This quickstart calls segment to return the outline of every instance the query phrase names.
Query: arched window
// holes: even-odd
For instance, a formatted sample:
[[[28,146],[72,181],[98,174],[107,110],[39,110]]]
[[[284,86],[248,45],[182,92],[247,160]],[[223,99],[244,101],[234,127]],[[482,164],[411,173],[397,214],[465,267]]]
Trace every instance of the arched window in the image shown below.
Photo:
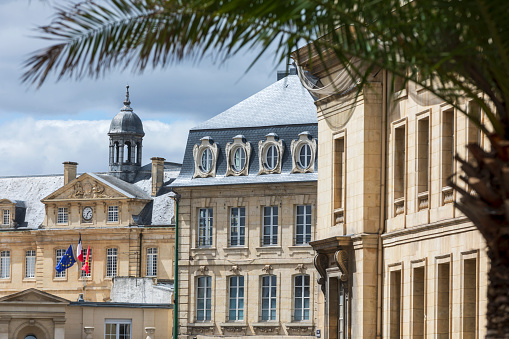
[[[240,172],[245,166],[246,162],[246,155],[245,151],[243,147],[239,147],[234,151],[233,160],[233,167],[236,172]]]
[[[306,143],[300,147],[299,154],[299,160],[298,164],[302,169],[306,169],[310,166],[312,154],[311,151],[311,147]]]
[[[277,166],[278,160],[278,151],[275,145],[270,145],[267,149],[265,156],[265,160],[266,168],[270,170],[272,170]]]
[[[211,170],[212,166],[212,160],[213,162],[212,153],[210,149],[211,148],[205,148],[202,153],[201,158],[201,167],[204,172],[208,172]]]
[[[125,162],[131,162],[131,144],[128,140],[128,142],[125,142],[124,161]]]
[[[116,163],[120,162],[119,161],[119,151],[120,151],[119,147],[119,143],[117,142],[115,142],[114,145],[114,158]]]

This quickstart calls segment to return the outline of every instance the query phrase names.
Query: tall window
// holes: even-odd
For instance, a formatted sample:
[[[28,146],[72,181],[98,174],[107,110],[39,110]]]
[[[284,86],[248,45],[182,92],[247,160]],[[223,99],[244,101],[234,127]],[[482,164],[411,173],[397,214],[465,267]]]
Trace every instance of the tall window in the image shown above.
[[[35,276],[35,271],[36,255],[36,251],[34,250],[28,250],[26,251],[25,260],[25,278],[34,278]]]
[[[56,255],[55,266],[58,265],[58,264],[64,255],[66,251],[65,249],[57,249],[56,251]],[[66,270],[59,272],[55,270],[55,278],[64,278],[66,275]]]
[[[406,139],[405,126],[401,126],[395,129],[395,136],[394,159],[394,198],[397,199],[404,197],[405,168],[406,158]]]
[[[418,169],[417,173],[418,177],[418,193],[423,193],[428,191],[428,181],[429,176],[428,173],[429,163],[428,159],[429,153],[429,117],[418,120],[418,143],[417,147],[418,159],[417,158],[418,165]]]
[[[263,232],[262,245],[266,246],[273,245],[278,245],[278,206],[267,206],[263,208]]]
[[[295,240],[295,244],[298,245],[308,244],[311,240],[311,205],[298,205],[296,208],[296,221]]]
[[[277,165],[278,161],[278,153],[277,149],[275,145],[270,145],[267,149],[265,157],[265,160],[266,168],[270,170],[274,169]]]
[[[293,319],[296,321],[310,320],[310,275],[297,275],[294,279],[294,310]]]
[[[104,339],[131,339],[131,328],[132,324],[130,319],[105,319],[105,334]]]
[[[5,279],[9,278],[10,276],[10,251],[1,251],[0,254],[0,278]]]
[[[198,240],[198,246],[203,247],[212,246],[213,232],[213,208],[203,208],[199,210]]]
[[[196,309],[196,321],[211,321],[211,276],[203,276],[197,278],[197,286]]]
[[[231,321],[235,321],[244,320],[243,314],[244,302],[244,276],[232,276],[229,280],[229,312],[228,319]]]
[[[68,222],[68,208],[64,207],[60,207],[58,208],[57,219],[57,224],[67,224]]]
[[[238,207],[236,208],[231,208],[230,221],[230,246],[245,246],[245,207]]]
[[[450,263],[448,262],[446,263],[438,264],[438,274],[437,278],[438,282],[437,287],[437,304],[436,308],[437,316],[436,314],[437,322],[437,338],[449,338],[450,330],[449,332],[450,316]]]
[[[462,330],[463,334],[463,338],[475,338],[475,334],[477,331],[477,325],[478,321],[476,313],[477,303],[477,271],[476,258],[472,258],[464,260],[463,265],[463,304],[462,306],[463,322]]]
[[[312,155],[310,146],[306,143],[301,146],[299,152],[299,160],[298,165],[303,169],[307,169],[309,166],[311,161],[311,157]]]
[[[157,248],[147,248],[147,261],[146,276],[149,277],[153,277],[157,276]]]
[[[276,297],[277,287],[277,277],[274,275],[262,276],[261,311],[261,320],[263,321],[276,320],[276,307],[277,301]]]
[[[390,308],[389,319],[390,323],[389,330],[389,338],[400,338],[401,320],[401,270],[400,270],[390,272],[390,277],[389,296]]]
[[[201,159],[201,165],[202,169],[204,172],[208,172],[211,170],[212,166],[213,159],[212,157],[212,153],[210,149],[211,148],[205,148],[202,154]]]
[[[119,220],[118,210],[118,206],[108,206],[108,222],[118,222]]]
[[[90,248],[89,261],[89,273],[87,274],[88,273],[84,270],[81,270],[81,266],[80,269],[80,276],[83,277],[91,277],[92,273],[92,248]],[[88,251],[88,248],[84,248],[86,249],[83,249],[84,260],[86,260]]]
[[[425,317],[425,275],[424,266],[420,267],[413,268],[413,303],[412,316],[413,338],[418,339],[424,339]]]
[[[5,225],[9,225],[10,221],[10,210],[3,210],[3,215],[2,224]]]
[[[113,277],[117,276],[117,249],[115,248],[108,248],[107,251],[107,259],[106,276],[109,277]]]
[[[442,187],[448,186],[447,183],[447,179],[451,176],[454,171],[454,143],[455,145],[454,136],[455,132],[454,119],[454,111],[453,108],[443,111],[442,122]]]

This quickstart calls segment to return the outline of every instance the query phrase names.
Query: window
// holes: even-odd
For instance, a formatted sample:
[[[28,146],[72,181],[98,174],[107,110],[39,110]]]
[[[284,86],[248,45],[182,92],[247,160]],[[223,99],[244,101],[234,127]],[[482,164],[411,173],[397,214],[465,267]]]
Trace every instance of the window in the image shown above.
[[[132,330],[131,331],[132,323],[130,319],[105,319],[105,339],[130,339]]]
[[[261,320],[263,321],[276,320],[276,307],[277,301],[276,297],[277,281],[277,277],[274,275],[262,276],[261,311]]]
[[[246,154],[243,147],[239,147],[234,151],[233,162],[233,167],[235,171],[240,172],[244,167],[246,163]]]
[[[60,261],[65,254],[66,250],[67,249],[57,249],[56,252],[56,257],[55,266],[57,266]],[[64,278],[66,275],[66,270],[64,270],[61,272],[59,272],[55,270],[55,278]]]
[[[3,215],[2,224],[5,225],[9,225],[10,221],[10,210],[3,210]]]
[[[297,275],[294,279],[294,310],[293,319],[296,321],[310,320],[310,279],[309,275]]]
[[[274,245],[278,244],[278,206],[267,206],[263,208],[263,232],[262,245],[267,246]]]
[[[308,244],[311,240],[311,205],[298,205],[296,208],[296,219],[295,242],[296,245],[301,245]]]
[[[277,166],[278,160],[278,151],[275,145],[269,145],[265,154],[265,165],[267,169],[272,170]]]
[[[118,206],[108,206],[108,222],[118,222],[119,220],[118,210]]]
[[[450,305],[450,262],[438,264],[438,273],[437,277],[438,281],[437,288],[437,303],[436,307],[437,335],[438,338],[448,338],[449,336]]]
[[[68,208],[64,207],[60,207],[58,208],[57,219],[57,224],[67,224],[68,222]]]
[[[412,324],[412,337],[418,339],[416,338],[424,339],[425,319],[425,275],[424,266],[413,268],[413,287]]]
[[[36,253],[36,251],[34,250],[28,250],[26,251],[25,260],[25,278],[34,278],[35,276]]]
[[[196,309],[196,321],[211,321],[211,276],[203,276],[197,278],[197,286]]]
[[[390,272],[390,276],[389,297],[390,306],[389,319],[390,323],[389,330],[389,338],[400,338],[401,320],[401,270],[400,270]]]
[[[213,232],[213,208],[203,208],[199,210],[198,240],[198,247],[205,247],[212,246]]]
[[[106,276],[109,277],[113,277],[117,276],[117,249],[115,248],[108,248],[107,251],[107,259]]]
[[[212,157],[212,153],[210,149],[211,148],[205,148],[202,153],[201,158],[201,165],[202,171],[207,172],[211,171],[213,159]]]
[[[475,338],[475,334],[477,333],[477,327],[478,319],[476,313],[477,303],[477,269],[476,258],[465,259],[463,263],[463,303],[462,307],[463,323],[462,330],[463,334],[463,338]]]
[[[428,157],[429,153],[429,117],[418,120],[418,142],[417,149],[418,157],[417,161],[418,165],[418,169],[417,173],[418,177],[418,193],[428,192],[428,185],[429,177],[428,173],[429,163]]]
[[[91,277],[92,273],[92,250],[90,247],[89,262],[89,273],[87,274],[88,273],[84,270],[81,270],[82,267],[83,266],[79,267],[81,273],[80,274],[81,277]],[[84,248],[83,251],[84,260],[86,261],[88,248]],[[85,262],[82,263],[85,264]]]
[[[0,277],[1,279],[5,279],[10,278],[10,251],[1,251],[0,254]]]
[[[344,222],[345,220],[345,216],[344,209],[345,205],[346,169],[345,139],[345,133],[340,134],[335,136],[334,142],[333,159],[333,221],[332,225],[343,225],[343,234],[346,234],[346,230]]]
[[[244,320],[243,314],[244,300],[244,276],[232,276],[229,280],[229,312],[228,319],[231,321],[235,321]]]
[[[310,166],[311,160],[312,155],[311,148],[308,144],[304,144],[300,147],[299,154],[299,160],[298,164],[302,169],[306,169]]]
[[[394,131],[393,166],[393,182],[394,216],[400,215],[405,213],[405,192],[406,170],[406,125],[398,126]]]
[[[157,248],[147,248],[147,261],[146,276],[149,277],[153,277],[157,276]]]
[[[230,246],[245,246],[245,207],[238,207],[236,208],[231,208],[230,221]]]
[[[443,111],[442,132],[442,187],[448,187],[447,180],[454,172],[454,161],[455,143],[454,136],[455,132],[454,119],[454,111],[453,108]]]

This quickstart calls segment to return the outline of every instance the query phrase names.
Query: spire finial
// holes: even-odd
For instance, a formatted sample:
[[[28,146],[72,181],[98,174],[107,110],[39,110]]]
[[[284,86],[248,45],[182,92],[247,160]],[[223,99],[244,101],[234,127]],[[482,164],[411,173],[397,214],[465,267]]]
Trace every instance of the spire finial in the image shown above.
[[[126,98],[124,102],[124,105],[129,106],[131,102],[130,103],[129,94],[129,85],[126,85]]]

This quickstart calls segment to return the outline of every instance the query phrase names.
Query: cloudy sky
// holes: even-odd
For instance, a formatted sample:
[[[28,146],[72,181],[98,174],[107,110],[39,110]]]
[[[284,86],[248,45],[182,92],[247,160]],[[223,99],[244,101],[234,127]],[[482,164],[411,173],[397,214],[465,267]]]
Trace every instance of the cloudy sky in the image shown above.
[[[129,83],[130,89],[131,106],[143,121],[145,132],[143,157],[144,163],[148,163],[153,156],[163,157],[170,161],[181,162],[189,128],[225,110],[274,82],[277,69],[284,69],[284,65],[277,65],[269,54],[259,62],[250,71],[245,73],[255,54],[243,54],[222,65],[214,64],[208,59],[197,65],[190,62],[172,66],[166,69],[147,70],[141,76],[128,71],[108,74],[104,78],[75,81],[47,82],[39,90],[20,83],[22,64],[30,53],[46,45],[44,41],[32,37],[37,34],[33,28],[50,22],[52,14],[51,2],[34,0],[0,0],[0,131],[0,176],[62,173],[64,160],[79,162],[78,171],[108,171],[108,138],[107,133],[111,119],[119,112],[125,97],[125,85]]]

